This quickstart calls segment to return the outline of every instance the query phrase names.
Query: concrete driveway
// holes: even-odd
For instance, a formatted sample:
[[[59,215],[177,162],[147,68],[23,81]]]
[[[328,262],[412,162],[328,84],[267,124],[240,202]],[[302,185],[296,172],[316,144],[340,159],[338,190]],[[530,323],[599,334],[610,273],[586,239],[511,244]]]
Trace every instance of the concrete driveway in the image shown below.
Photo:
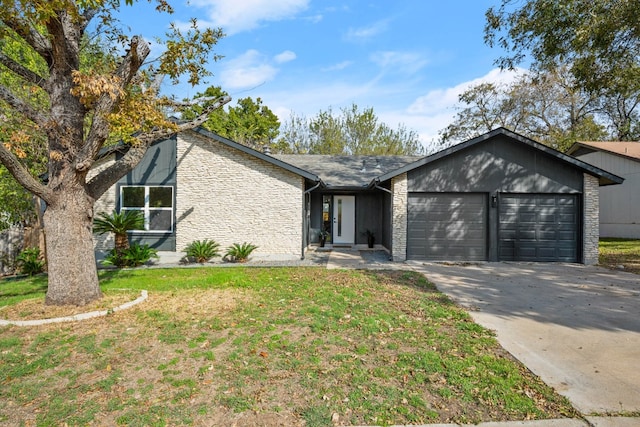
[[[468,308],[475,321],[488,328],[494,330],[501,345],[547,383],[569,399],[583,415],[640,411],[640,275],[572,264],[528,263],[493,263],[464,265],[408,262],[414,269],[421,272],[443,292],[460,304]]]

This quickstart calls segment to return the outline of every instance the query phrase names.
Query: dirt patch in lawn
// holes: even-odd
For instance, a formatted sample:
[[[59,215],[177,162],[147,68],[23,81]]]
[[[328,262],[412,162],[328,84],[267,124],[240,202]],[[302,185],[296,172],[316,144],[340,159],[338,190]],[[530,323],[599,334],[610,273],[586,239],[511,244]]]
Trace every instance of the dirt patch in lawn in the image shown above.
[[[293,269],[272,270],[244,269],[236,287],[150,292],[147,301],[126,310],[84,321],[24,328],[13,326],[0,328],[0,399],[7,404],[0,411],[0,425],[156,425],[301,426],[415,424],[438,422],[470,423],[575,416],[572,407],[497,345],[491,333],[472,323],[467,314],[428,284],[423,276],[408,272],[357,272]],[[13,316],[33,316],[39,309],[46,316],[68,316],[78,308],[58,308],[52,313],[40,302],[34,306],[20,302],[6,311]],[[110,291],[101,305],[122,304],[140,294]],[[230,281],[210,280],[216,284]]]

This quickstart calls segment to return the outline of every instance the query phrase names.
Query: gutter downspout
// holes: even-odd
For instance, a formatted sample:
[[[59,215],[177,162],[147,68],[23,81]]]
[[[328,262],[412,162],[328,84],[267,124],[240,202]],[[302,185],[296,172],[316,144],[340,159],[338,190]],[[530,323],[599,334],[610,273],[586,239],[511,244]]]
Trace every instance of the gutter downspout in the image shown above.
[[[373,182],[374,185],[373,185],[375,189],[381,190],[388,193],[393,196],[393,192],[390,190],[383,187],[379,186],[380,181],[377,177]],[[393,247],[391,243],[391,252],[389,258],[389,260],[393,261]],[[391,206],[391,210],[390,215],[392,218],[393,214],[393,199],[392,197]],[[393,228],[391,231],[392,235],[393,233]],[[393,236],[392,239],[393,241]]]
[[[301,260],[305,260],[305,233],[308,229],[307,218],[307,195],[316,189],[321,186],[322,182],[320,180],[316,181],[316,185],[307,190],[303,192],[302,220],[302,224],[301,247]]]

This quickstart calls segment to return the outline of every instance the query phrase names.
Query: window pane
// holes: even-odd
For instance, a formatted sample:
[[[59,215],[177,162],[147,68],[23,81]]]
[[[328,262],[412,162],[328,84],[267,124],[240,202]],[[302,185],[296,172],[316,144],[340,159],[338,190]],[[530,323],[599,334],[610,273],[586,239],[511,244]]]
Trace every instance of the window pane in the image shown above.
[[[137,209],[124,209],[123,207],[122,212],[128,211],[126,210],[136,211],[140,213],[143,213],[143,210]],[[145,230],[144,225],[144,223],[141,227],[133,229],[131,230]]]
[[[145,203],[144,199],[145,197],[145,187],[122,187],[122,207],[144,207]]]
[[[172,210],[157,210],[151,209],[149,212],[149,231],[171,231],[172,215]]]
[[[172,187],[149,187],[149,207],[172,207],[173,203],[172,191]]]

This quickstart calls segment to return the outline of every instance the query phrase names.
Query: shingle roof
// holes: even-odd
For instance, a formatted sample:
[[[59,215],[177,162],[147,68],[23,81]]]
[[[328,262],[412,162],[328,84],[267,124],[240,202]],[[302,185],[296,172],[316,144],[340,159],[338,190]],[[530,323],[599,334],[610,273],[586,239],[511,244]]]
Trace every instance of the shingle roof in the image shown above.
[[[272,157],[318,176],[328,188],[363,188],[368,186],[376,177],[400,168],[421,158],[420,156],[364,156],[358,155],[350,156],[318,155],[301,154],[297,155],[272,155]]]
[[[589,148],[596,150],[609,152],[615,154],[637,160],[640,160],[640,142],[618,141],[613,142],[609,141],[578,141],[569,149],[568,154],[572,154],[582,147]]]

